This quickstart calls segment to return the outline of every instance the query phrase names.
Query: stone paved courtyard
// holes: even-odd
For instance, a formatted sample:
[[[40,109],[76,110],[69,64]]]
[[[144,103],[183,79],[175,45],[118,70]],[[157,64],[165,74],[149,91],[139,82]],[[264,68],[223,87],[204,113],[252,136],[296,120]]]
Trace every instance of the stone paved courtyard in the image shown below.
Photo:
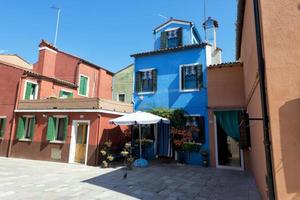
[[[174,164],[154,164],[147,168],[129,171],[127,179],[123,179],[124,171],[122,168],[104,169],[76,164],[68,164],[51,162],[37,161],[0,157],[0,199],[10,200],[11,199],[28,199],[32,200],[47,199],[107,199],[111,200],[118,199],[124,200],[129,199],[194,199],[198,200],[211,199],[233,200],[238,199],[254,200],[260,199],[253,179],[248,173],[239,171],[214,169],[191,166],[185,166]]]

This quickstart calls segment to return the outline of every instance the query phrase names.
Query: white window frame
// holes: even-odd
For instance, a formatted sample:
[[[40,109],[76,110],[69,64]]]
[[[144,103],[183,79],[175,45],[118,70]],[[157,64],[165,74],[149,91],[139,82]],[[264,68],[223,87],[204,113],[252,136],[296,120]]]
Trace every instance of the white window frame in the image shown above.
[[[61,91],[69,93],[74,93],[70,90],[69,90],[61,88],[60,91]],[[61,99],[65,99],[67,98],[59,97]]]
[[[89,80],[90,80],[89,76],[83,75],[84,74],[79,74],[79,84],[78,91],[78,95],[84,97],[88,97],[89,95]],[[86,95],[84,95],[80,94],[80,83],[81,79],[80,78],[81,76],[87,78],[87,91]]]
[[[50,143],[65,143],[65,141],[57,140],[58,128],[58,123],[54,126],[56,126],[55,129],[55,140],[50,141]],[[65,118],[69,116],[66,115],[53,115],[53,118]]]
[[[146,72],[155,70],[157,68],[147,68],[145,69],[141,69],[136,72]],[[153,94],[156,92],[154,91],[145,92],[141,91],[143,92],[139,92],[136,94],[141,95],[149,94]],[[158,78],[157,79],[158,81]]]
[[[32,141],[32,139],[31,138],[27,138],[25,137],[26,135],[27,130],[25,130],[29,127],[26,127],[26,123],[27,125],[26,120],[27,122],[28,118],[33,118],[36,116],[32,115],[23,115],[20,117],[26,118],[25,121],[26,119],[25,123],[24,132],[24,137],[22,139],[18,139],[18,141],[26,141],[24,142],[28,141]]]
[[[36,92],[34,98],[35,99],[28,99],[31,100],[36,100],[38,96],[39,89],[39,85],[38,85],[37,81],[27,80],[25,80],[24,85],[23,96],[23,100],[25,100],[25,98],[27,87],[27,83],[31,83],[36,85]]]
[[[124,102],[126,102],[126,94],[124,93],[118,93],[118,97],[117,98],[119,102],[121,102],[123,101],[120,101],[119,96],[120,95],[124,95]]]
[[[182,89],[182,68],[184,67],[188,67],[192,66],[201,65],[200,63],[192,63],[190,64],[183,64],[179,66],[179,91],[182,92],[197,92],[201,90],[202,89]],[[202,72],[203,74],[203,71]]]

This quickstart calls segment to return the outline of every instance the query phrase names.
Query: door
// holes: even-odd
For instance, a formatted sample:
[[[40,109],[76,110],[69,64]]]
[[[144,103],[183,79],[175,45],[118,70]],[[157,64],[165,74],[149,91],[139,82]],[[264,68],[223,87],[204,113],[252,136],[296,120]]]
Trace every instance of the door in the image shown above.
[[[87,143],[87,138],[88,124],[83,122],[79,122],[81,123],[77,123],[76,138],[75,158],[75,162],[81,163],[85,164],[86,151]]]

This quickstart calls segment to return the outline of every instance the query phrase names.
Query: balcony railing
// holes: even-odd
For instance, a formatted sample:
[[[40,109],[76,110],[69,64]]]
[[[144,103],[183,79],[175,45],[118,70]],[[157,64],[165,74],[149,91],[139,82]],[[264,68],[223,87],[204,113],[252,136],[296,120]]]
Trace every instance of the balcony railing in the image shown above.
[[[21,110],[39,110],[60,109],[66,109],[64,110],[73,109],[99,109],[118,112],[124,112],[128,113],[133,112],[133,106],[132,104],[124,103],[116,101],[104,99],[94,98],[70,98],[66,99],[50,99],[28,100],[23,100],[19,101],[18,108],[16,109]]]

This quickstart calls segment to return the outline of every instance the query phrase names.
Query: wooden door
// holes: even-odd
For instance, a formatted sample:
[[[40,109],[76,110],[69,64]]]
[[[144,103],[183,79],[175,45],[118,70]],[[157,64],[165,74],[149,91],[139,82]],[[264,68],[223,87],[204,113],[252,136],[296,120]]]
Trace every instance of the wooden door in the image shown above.
[[[75,162],[83,163],[84,165],[85,161],[86,150],[87,140],[87,134],[88,124],[86,123],[78,123],[77,126],[76,143],[75,160]]]

